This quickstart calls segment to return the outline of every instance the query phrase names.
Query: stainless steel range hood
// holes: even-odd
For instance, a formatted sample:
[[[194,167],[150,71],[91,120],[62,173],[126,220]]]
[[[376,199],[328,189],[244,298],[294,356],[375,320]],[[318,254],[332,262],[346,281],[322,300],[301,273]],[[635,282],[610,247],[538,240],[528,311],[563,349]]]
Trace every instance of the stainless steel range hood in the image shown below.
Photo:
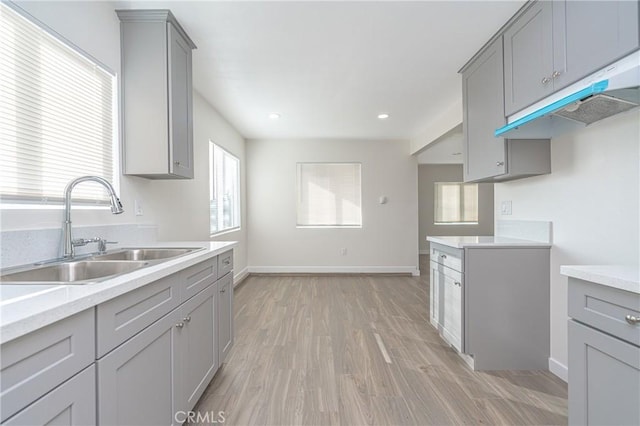
[[[628,110],[640,105],[640,50],[575,83],[507,118],[508,124],[496,130],[494,135],[512,139],[527,138],[550,138],[562,133],[579,128],[608,117]]]

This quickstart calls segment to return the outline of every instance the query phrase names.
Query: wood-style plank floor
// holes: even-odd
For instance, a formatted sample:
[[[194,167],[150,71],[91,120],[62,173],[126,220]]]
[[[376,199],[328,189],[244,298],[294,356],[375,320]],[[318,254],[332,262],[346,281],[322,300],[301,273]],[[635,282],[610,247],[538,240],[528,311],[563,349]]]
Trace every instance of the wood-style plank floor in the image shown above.
[[[449,346],[443,342],[428,321],[428,275],[420,278],[396,276],[251,276],[235,290],[235,347],[194,410],[204,415],[224,411],[225,425],[404,425],[489,424],[546,425],[567,423],[567,385],[548,372],[472,372]]]

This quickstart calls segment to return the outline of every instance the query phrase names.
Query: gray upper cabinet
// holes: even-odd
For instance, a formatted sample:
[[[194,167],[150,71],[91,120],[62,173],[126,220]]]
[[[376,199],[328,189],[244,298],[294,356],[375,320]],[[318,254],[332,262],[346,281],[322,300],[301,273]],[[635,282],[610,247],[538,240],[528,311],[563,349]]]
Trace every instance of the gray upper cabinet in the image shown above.
[[[556,0],[535,2],[515,20],[504,33],[505,62],[504,69],[505,113],[510,115],[565,87],[632,52],[639,48],[638,1],[574,1]]]
[[[494,131],[505,124],[503,81],[503,49],[502,40],[500,36],[491,44],[473,61],[462,71],[463,92],[464,182],[475,181],[511,180],[531,176],[550,173],[550,144],[548,139],[532,140],[508,140],[494,136]]]
[[[492,43],[483,54],[464,71],[462,76],[463,90],[464,180],[471,181],[500,175],[506,173],[506,155],[504,138],[496,138],[493,133],[495,129],[505,125],[503,98],[503,62],[502,39],[499,38]]]
[[[553,3],[554,35],[554,64],[560,74],[554,80],[554,89],[558,90],[619,59],[636,50],[640,47],[638,1],[609,1],[557,1]]]
[[[121,83],[123,148],[124,156],[124,173],[153,179],[193,178],[192,66],[192,49],[197,48],[169,10],[117,10],[121,23],[122,78]]]
[[[504,105],[506,114],[509,115],[552,93],[553,85],[551,76],[553,72],[553,40],[552,31],[553,25],[552,12],[553,6],[551,2],[543,1],[536,3],[525,12],[504,34]]]

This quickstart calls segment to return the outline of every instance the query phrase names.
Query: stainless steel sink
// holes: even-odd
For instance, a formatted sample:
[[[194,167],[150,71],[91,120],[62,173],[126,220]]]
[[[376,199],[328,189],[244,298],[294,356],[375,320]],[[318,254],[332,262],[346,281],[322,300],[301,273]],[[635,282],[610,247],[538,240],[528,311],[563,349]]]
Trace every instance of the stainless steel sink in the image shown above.
[[[83,260],[83,261],[64,262],[45,266],[37,267],[15,272],[6,273],[0,276],[0,282],[3,284],[32,284],[36,283],[49,284],[53,283],[76,284],[85,284],[102,280],[112,276],[122,274],[136,270],[148,265],[148,262],[140,261]]]
[[[202,248],[127,248],[111,253],[93,256],[92,259],[98,261],[112,260],[135,261],[143,261],[166,260],[188,254],[201,249]]]

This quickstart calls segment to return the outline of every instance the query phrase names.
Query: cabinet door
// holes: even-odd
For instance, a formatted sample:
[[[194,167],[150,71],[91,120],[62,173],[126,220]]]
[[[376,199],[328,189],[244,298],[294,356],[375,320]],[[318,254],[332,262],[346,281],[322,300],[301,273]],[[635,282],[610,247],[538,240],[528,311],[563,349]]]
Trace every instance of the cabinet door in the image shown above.
[[[448,342],[460,352],[463,352],[462,339],[463,309],[462,300],[462,277],[460,273],[447,270],[442,278],[442,289],[444,294],[443,298],[444,304],[444,311],[442,329],[442,335]]]
[[[464,181],[473,181],[501,175],[507,172],[505,140],[494,136],[494,130],[505,125],[504,108],[502,39],[498,39],[463,73],[463,89],[464,177]]]
[[[505,114],[508,116],[522,109],[553,92],[553,36],[552,1],[539,1],[532,6],[509,28],[504,32],[504,92],[505,96],[504,105]]]
[[[169,50],[169,109],[170,159],[169,170],[173,174],[187,178],[193,178],[192,94],[191,59],[191,48],[174,27],[171,23],[167,23]]]
[[[180,364],[178,347],[176,343],[177,327],[181,320],[180,309],[176,309],[147,328],[123,344],[101,359],[97,361],[98,397],[98,423],[102,425],[162,425],[175,424],[174,415],[176,411],[176,381],[179,374],[178,368]]]
[[[438,329],[439,329],[441,324],[439,314],[440,298],[440,290],[442,283],[442,279],[443,275],[438,271],[438,263],[431,261],[430,264],[430,320],[432,325]]]
[[[7,426],[30,425],[62,425],[75,426],[96,424],[95,375],[95,367],[92,365],[21,411],[2,424]]]
[[[218,285],[219,292],[218,297],[218,331],[219,363],[222,364],[233,345],[234,338],[233,321],[233,277],[231,272],[219,280]]]
[[[569,320],[569,424],[580,425],[640,425],[640,408],[638,404],[640,400],[640,348],[594,329],[571,320]]]
[[[181,357],[182,361],[181,380],[181,402],[179,410],[187,411],[193,408],[213,377],[218,367],[217,327],[217,284],[213,284],[185,303],[182,307],[184,327],[178,331],[180,348],[183,353]]]
[[[553,1],[554,71],[560,73],[554,80],[554,90],[558,90],[623,57],[639,48],[638,1],[611,0],[607,1]]]

